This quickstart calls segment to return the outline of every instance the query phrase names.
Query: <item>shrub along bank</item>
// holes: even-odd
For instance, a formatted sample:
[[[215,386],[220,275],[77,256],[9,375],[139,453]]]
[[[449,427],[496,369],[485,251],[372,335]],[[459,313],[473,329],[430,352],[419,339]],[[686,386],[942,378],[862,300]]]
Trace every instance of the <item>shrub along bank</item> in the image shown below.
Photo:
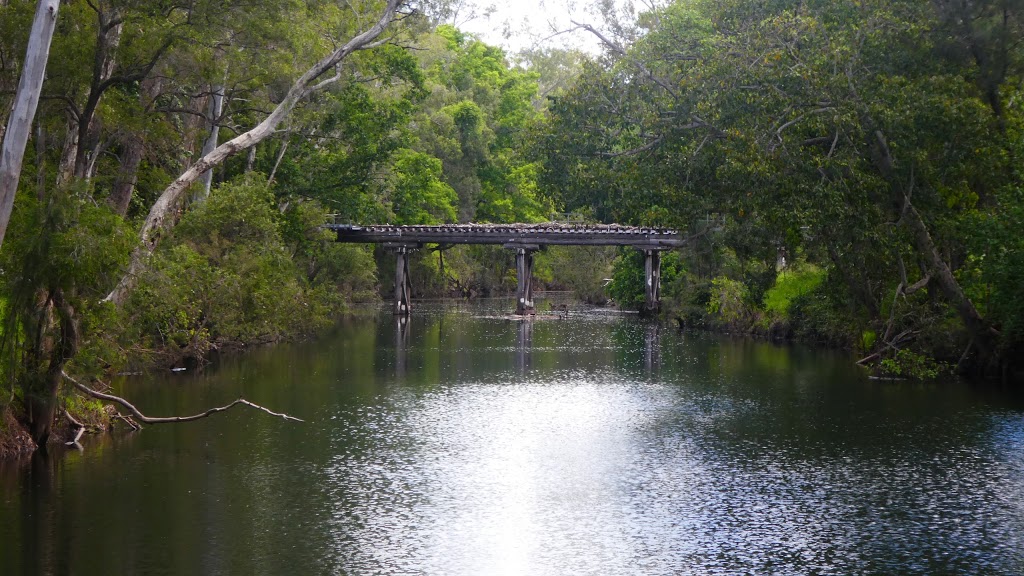
[[[945,322],[935,319],[935,314],[948,313],[924,292],[898,295],[882,311],[888,321],[875,321],[846,296],[833,271],[799,260],[786,266],[761,264],[740,259],[726,249],[716,264],[718,275],[700,275],[696,255],[691,251],[670,252],[663,255],[663,314],[684,328],[796,341],[854,351],[866,357],[865,364],[879,377],[925,379],[955,372],[962,352],[953,316],[948,317]],[[635,308],[643,303],[643,259],[630,252],[623,252],[615,261],[613,280],[607,289],[621,306]],[[880,337],[897,344],[882,353],[870,354]],[[922,329],[923,319],[931,319],[927,329]]]
[[[331,325],[351,301],[374,297],[375,268],[369,247],[330,243],[330,233],[319,228],[328,216],[314,201],[278,207],[264,177],[251,175],[218,187],[203,204],[189,211],[156,255],[127,302],[120,320],[120,332],[112,341],[115,354],[104,359],[111,365],[172,365],[203,360],[211,351],[239,348],[313,334]]]
[[[25,451],[35,446],[25,439],[24,429],[45,440],[51,433],[33,431],[33,422],[54,421],[46,412],[64,411],[83,424],[103,427],[109,415],[97,401],[84,401],[74,394],[59,398],[49,392],[59,386],[64,371],[102,378],[122,371],[202,363],[213,352],[308,336],[331,326],[351,302],[375,298],[376,274],[369,247],[335,244],[320,227],[328,216],[315,201],[277,205],[264,176],[251,174],[215,188],[208,199],[188,211],[171,237],[165,239],[136,284],[131,297],[121,309],[100,301],[115,272],[123,267],[132,234],[121,220],[107,210],[73,194],[54,196],[62,200],[43,203],[26,198],[12,225],[4,253],[5,284],[4,366],[9,378],[7,399],[0,407],[0,455]]]

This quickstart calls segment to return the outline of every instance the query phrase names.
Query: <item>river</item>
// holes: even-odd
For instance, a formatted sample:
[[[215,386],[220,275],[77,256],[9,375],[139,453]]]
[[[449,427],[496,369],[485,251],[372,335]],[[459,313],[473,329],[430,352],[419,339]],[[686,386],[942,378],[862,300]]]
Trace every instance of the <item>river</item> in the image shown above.
[[[472,304],[423,304],[405,327],[386,310],[344,322],[332,335],[316,342],[274,347],[224,359],[203,373],[172,373],[120,380],[115,387],[151,415],[192,413],[240,396],[307,420],[296,424],[243,408],[193,423],[85,438],[83,448],[0,466],[0,573],[33,575],[364,574],[410,575],[1024,574],[1024,400],[1019,395],[950,381],[923,383],[869,381],[842,353],[673,331],[621,313],[571,311],[568,318],[517,322],[503,317],[511,302],[494,301]]]

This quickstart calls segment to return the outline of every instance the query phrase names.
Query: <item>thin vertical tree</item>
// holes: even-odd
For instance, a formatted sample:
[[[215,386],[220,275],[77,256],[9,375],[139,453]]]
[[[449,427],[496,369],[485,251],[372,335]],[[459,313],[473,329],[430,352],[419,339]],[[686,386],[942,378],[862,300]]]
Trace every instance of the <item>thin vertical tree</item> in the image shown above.
[[[60,0],[39,0],[37,7],[26,51],[26,55],[15,98],[15,103],[5,131],[0,159],[0,246],[2,244],[12,211],[20,177],[24,154],[39,100],[59,8]]]

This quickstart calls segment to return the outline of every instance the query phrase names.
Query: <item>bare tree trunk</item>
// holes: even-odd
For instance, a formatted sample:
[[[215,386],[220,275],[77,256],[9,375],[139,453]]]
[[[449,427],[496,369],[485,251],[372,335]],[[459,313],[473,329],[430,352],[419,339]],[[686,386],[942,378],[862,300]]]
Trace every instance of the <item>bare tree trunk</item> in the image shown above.
[[[69,111],[67,114],[67,127],[56,178],[56,185],[59,187],[70,181],[73,177],[74,173],[74,166],[79,144],[79,137],[78,120],[76,115]]]
[[[317,79],[334,68],[343,60],[356,51],[376,46],[375,41],[390,23],[398,9],[406,0],[389,0],[382,15],[372,27],[356,36],[308,69],[292,86],[281,102],[265,119],[252,129],[219,146],[188,169],[164,190],[151,209],[140,232],[140,245],[133,252],[128,270],[105,300],[121,305],[149,256],[153,253],[162,235],[176,224],[175,215],[187,190],[206,171],[220,164],[229,157],[272,136],[276,128],[289,114],[300,100],[340,78],[340,73],[317,83]]]
[[[254,146],[249,149],[246,164],[245,173],[249,173],[253,171],[257,153],[257,146]]]
[[[287,138],[283,141],[275,160],[274,164],[267,180],[272,183],[275,179],[277,171],[281,163],[289,145],[289,140]]]
[[[26,56],[15,100],[14,108],[8,122],[0,158],[0,246],[2,244],[12,211],[21,171],[24,153],[37,107],[44,76],[59,6],[59,0],[39,0],[26,52]]]
[[[127,135],[123,150],[121,167],[108,198],[108,203],[113,211],[121,216],[125,216],[130,205],[133,192],[137,182],[138,172],[145,151],[145,140],[141,134],[133,132]]]
[[[219,133],[219,122],[222,111],[224,86],[219,84],[218,86],[213,86],[208,104],[208,116],[210,120],[210,125],[209,134],[205,142],[201,153],[204,158],[216,149],[218,143]],[[212,184],[213,172],[212,168],[202,174],[201,179],[202,185],[202,189],[197,191],[192,202],[201,203],[209,196]]]
[[[97,8],[98,26],[92,78],[89,93],[78,123],[79,132],[78,137],[79,144],[74,163],[74,177],[87,180],[89,173],[89,169],[95,162],[95,155],[99,153],[100,128],[95,121],[101,97],[111,85],[110,81],[116,66],[116,51],[120,43],[123,26],[122,17],[119,10],[114,9],[107,13]]]
[[[88,182],[95,174],[96,166],[99,158],[107,148],[107,143],[100,139],[97,139],[94,144],[93,148],[87,155],[87,162],[81,178]],[[98,133],[99,129],[97,124],[96,129]]]
[[[41,122],[36,122],[36,139],[35,143],[36,153],[36,165],[37,175],[36,179],[37,199],[42,202],[45,199],[46,191],[45,156],[46,143],[45,136],[45,131]]]
[[[149,424],[180,423],[198,420],[219,412],[223,412],[237,405],[245,405],[265,412],[271,415],[292,421],[305,422],[301,419],[284,413],[275,412],[242,398],[239,398],[224,406],[212,408],[198,414],[187,416],[161,417],[151,417],[144,414],[128,401],[123,398],[113,395],[100,392],[86,386],[65,373],[63,373],[64,378],[71,382],[75,388],[91,397],[107,401],[116,402],[130,411],[132,415],[140,421]]]
[[[58,407],[57,395],[65,364],[76,354],[79,341],[79,332],[74,310],[66,300],[62,291],[58,289],[53,291],[48,299],[49,304],[43,312],[45,317],[42,323],[46,334],[40,334],[36,342],[42,344],[42,348],[36,351],[40,358],[48,358],[45,368],[25,374],[27,388],[24,395],[29,421],[30,433],[38,446],[46,445]]]

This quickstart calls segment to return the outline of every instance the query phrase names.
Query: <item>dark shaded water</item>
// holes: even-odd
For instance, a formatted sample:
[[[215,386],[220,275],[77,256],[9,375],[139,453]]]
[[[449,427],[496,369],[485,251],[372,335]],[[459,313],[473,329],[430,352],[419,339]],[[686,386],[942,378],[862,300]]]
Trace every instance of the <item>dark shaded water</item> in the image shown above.
[[[389,314],[348,322],[332,337],[314,344],[273,348],[228,360],[204,375],[172,374],[122,382],[120,390],[150,414],[188,413],[244,395],[257,402],[307,419],[305,424],[288,423],[257,412],[237,411],[195,423],[85,440],[85,450],[0,468],[0,574],[558,574],[1024,574],[1024,402],[1017,398],[952,382],[928,385],[869,381],[841,354],[672,332],[626,316],[593,313],[525,324],[498,318],[509,302],[478,306],[422,307],[404,333]]]

